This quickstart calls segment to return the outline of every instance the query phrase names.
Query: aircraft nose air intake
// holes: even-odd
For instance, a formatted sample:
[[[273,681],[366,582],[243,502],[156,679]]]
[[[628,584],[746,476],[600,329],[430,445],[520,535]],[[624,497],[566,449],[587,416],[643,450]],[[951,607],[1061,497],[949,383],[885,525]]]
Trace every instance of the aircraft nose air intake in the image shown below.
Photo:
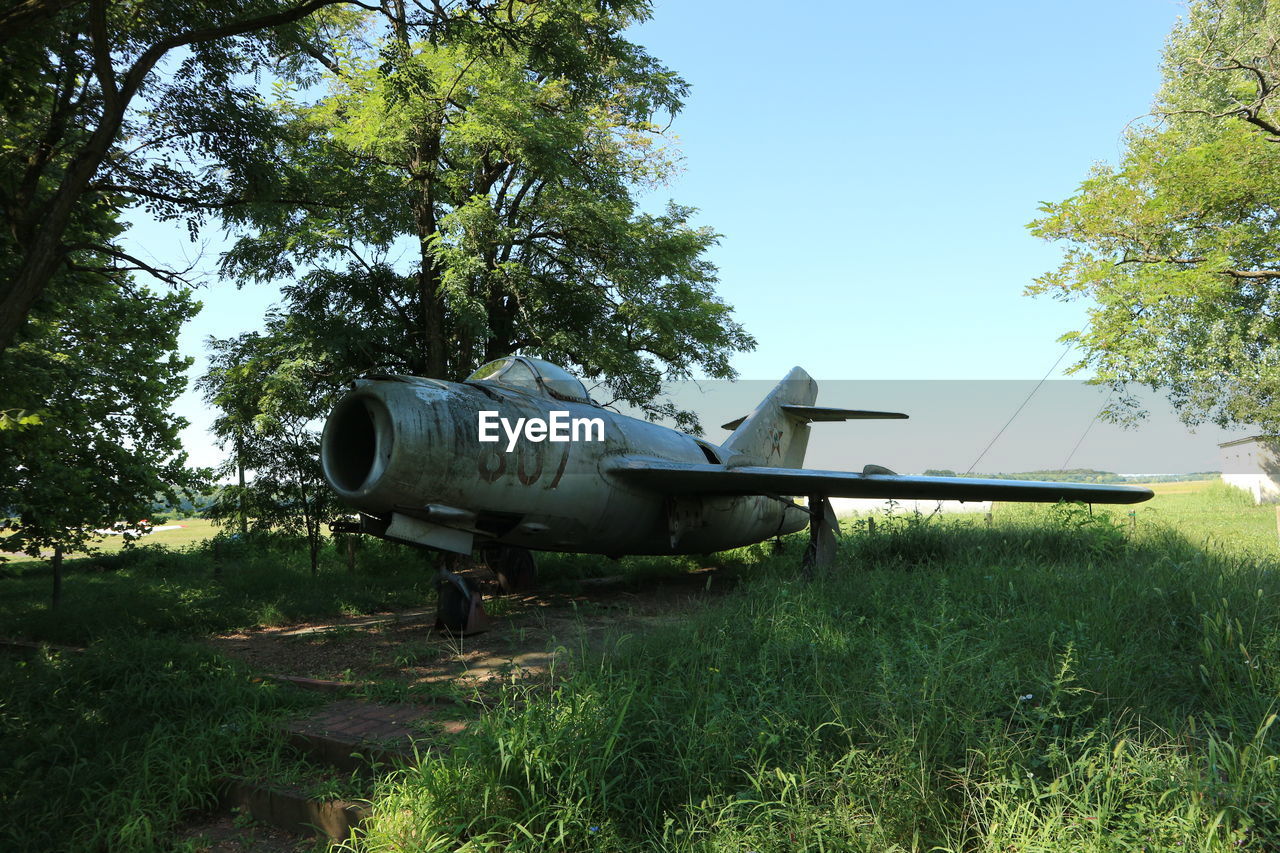
[[[330,416],[323,432],[321,452],[323,472],[330,485],[341,494],[353,495],[371,490],[380,478],[391,455],[392,433],[389,413],[384,402],[376,397],[360,394],[347,398]]]

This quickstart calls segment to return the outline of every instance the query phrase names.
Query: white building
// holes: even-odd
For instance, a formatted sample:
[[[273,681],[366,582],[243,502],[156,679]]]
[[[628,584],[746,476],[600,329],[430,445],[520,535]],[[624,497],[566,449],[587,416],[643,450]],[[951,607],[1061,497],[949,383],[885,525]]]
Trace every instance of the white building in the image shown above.
[[[1275,436],[1257,435],[1219,444],[1223,482],[1250,492],[1253,496],[1255,503],[1269,503],[1280,502],[1280,438]]]

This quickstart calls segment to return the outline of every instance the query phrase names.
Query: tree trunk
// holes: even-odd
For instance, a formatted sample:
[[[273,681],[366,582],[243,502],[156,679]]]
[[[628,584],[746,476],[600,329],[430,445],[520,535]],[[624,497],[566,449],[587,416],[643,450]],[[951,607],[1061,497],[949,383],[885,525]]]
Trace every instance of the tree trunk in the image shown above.
[[[9,347],[24,324],[28,314],[62,261],[64,252],[62,240],[85,188],[100,166],[117,135],[123,119],[125,102],[104,109],[103,119],[86,144],[75,157],[24,249],[19,267],[7,286],[0,288],[0,353]]]
[[[54,547],[54,553],[51,562],[53,587],[52,585],[51,608],[55,609],[59,606],[61,599],[62,583],[63,550],[61,544]]]
[[[300,496],[309,551],[311,576],[315,578],[318,573],[318,550],[319,528],[318,507],[312,505],[309,499],[305,484],[305,473],[300,467],[295,470],[299,479],[298,492]]]
[[[308,0],[296,7],[224,25],[187,30],[160,40],[143,51],[119,81],[98,79],[102,92],[102,111],[97,126],[90,131],[88,139],[71,160],[58,186],[39,219],[31,231],[17,271],[9,282],[0,282],[0,353],[9,347],[24,324],[30,310],[44,290],[63,259],[63,238],[90,182],[102,164],[119,135],[125,114],[132,100],[156,64],[171,50],[293,22],[325,6],[341,3],[345,0]],[[19,26],[24,18],[13,19],[12,10],[6,10],[1,20]],[[106,63],[111,63],[111,44],[99,43],[94,48],[107,54]]]
[[[490,334],[485,343],[485,362],[491,361],[512,354],[515,325],[515,309],[513,297],[495,291],[487,302],[487,310],[489,322]]]
[[[444,307],[439,291],[439,272],[428,248],[428,238],[421,236],[421,267],[419,273],[419,298],[422,322],[423,347],[420,359],[424,376],[443,379],[449,378],[444,345],[443,316]],[[430,226],[434,234],[434,223]]]
[[[245,470],[243,459],[243,438],[238,428],[236,440],[236,459],[237,463],[239,491],[238,496],[238,509],[240,533],[242,537],[247,536],[247,516],[245,510],[245,489],[246,485]]]
[[[420,263],[418,274],[418,301],[421,341],[417,356],[424,376],[450,380],[444,330],[444,302],[440,291],[442,271],[430,247],[438,229],[436,186],[435,180],[441,149],[443,115],[437,115],[431,122],[421,127],[416,142],[412,176],[418,188],[413,212],[415,228],[419,243]]]
[[[310,570],[313,578],[317,577],[318,571],[319,531],[308,522],[308,539],[310,558]]]

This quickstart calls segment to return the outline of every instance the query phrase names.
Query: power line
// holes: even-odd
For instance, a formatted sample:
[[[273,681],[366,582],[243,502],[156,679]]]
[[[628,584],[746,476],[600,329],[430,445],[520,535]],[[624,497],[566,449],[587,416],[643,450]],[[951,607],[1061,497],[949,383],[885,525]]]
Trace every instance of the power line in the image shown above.
[[[1044,383],[1058,366],[1066,355],[1074,347],[1074,342],[1068,344],[1058,358],[1044,376],[1031,391],[1000,430],[996,434],[965,472],[965,474],[971,473],[976,466],[1015,419]]]
[[[1101,407],[1097,411],[1079,439],[1074,446],[1061,467],[1062,470],[1067,470],[1068,465],[1075,453],[1079,448],[1095,423],[1096,423],[1107,406],[1114,393],[1114,387],[1109,392]]]

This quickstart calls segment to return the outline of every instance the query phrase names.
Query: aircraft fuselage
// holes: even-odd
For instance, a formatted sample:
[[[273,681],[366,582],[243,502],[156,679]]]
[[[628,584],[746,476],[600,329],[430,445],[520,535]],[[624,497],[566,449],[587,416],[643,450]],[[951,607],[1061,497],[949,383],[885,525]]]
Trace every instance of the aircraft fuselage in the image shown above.
[[[698,464],[723,462],[721,448],[680,432],[583,403],[540,397],[481,383],[457,383],[410,377],[363,380],[337,407],[325,427],[321,456],[327,478],[344,501],[360,511],[382,536],[464,553],[480,541],[540,550],[610,554],[674,554],[714,552],[797,531],[808,523],[808,512],[787,500],[762,495],[668,497],[633,486],[608,473],[611,462],[622,456]],[[492,437],[497,423],[519,424],[533,425],[513,438],[508,428],[496,428],[497,441],[480,441],[483,426]],[[546,432],[537,424],[566,425]],[[570,440],[552,440],[559,433]]]

